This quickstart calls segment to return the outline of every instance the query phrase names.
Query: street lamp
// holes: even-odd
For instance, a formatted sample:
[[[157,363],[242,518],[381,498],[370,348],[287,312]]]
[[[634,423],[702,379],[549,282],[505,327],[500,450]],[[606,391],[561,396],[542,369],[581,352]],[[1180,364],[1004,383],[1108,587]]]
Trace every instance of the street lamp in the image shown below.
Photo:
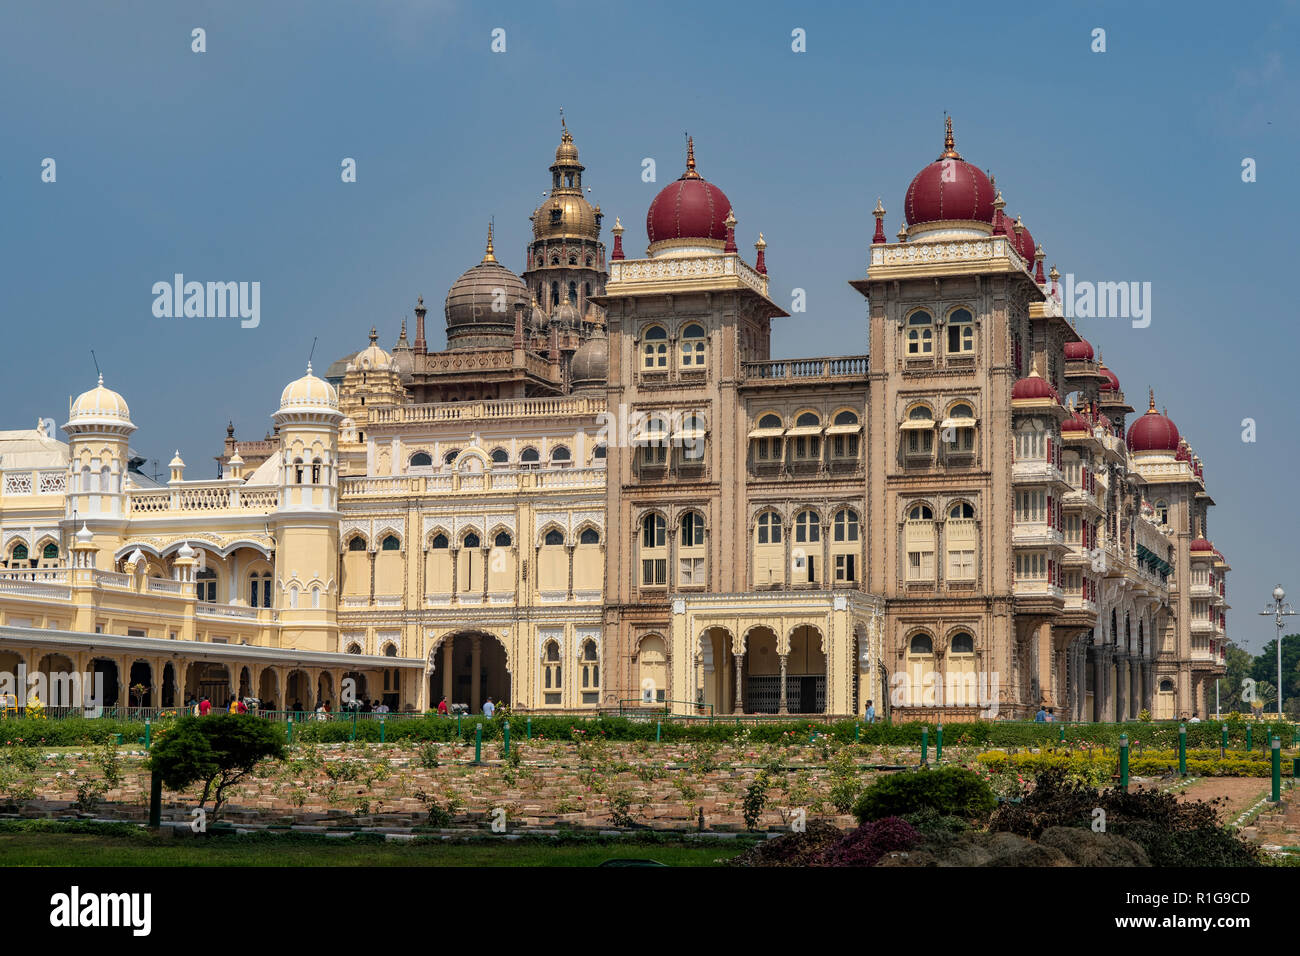
[[[1283,603],[1286,594],[1283,588],[1279,585],[1274,588],[1272,593],[1273,603],[1263,611],[1259,612],[1261,616],[1275,616],[1277,631],[1277,674],[1278,716],[1282,718],[1282,631],[1284,624],[1284,617],[1296,614],[1289,603]]]

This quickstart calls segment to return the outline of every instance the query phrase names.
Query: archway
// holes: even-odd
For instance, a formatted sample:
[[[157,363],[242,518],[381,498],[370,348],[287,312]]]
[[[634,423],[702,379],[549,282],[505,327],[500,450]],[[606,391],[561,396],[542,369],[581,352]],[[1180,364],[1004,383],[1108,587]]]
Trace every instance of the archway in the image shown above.
[[[1167,677],[1160,679],[1155,701],[1155,711],[1153,715],[1155,720],[1175,720],[1175,685],[1172,679]]]
[[[187,696],[192,696],[196,699],[207,697],[214,710],[223,709],[228,706],[230,695],[230,685],[229,672],[226,665],[214,663],[198,663],[190,667],[187,678]]]
[[[826,713],[826,659],[822,644],[822,635],[818,628],[811,625],[795,627],[790,636],[790,650],[787,657],[787,710],[792,713]]]
[[[300,712],[309,708],[314,710],[314,696],[308,674],[301,670],[292,670],[287,677],[284,709]]]
[[[75,672],[72,660],[64,655],[56,653],[43,655],[36,668],[39,674],[35,682],[30,682],[35,675],[29,675],[29,687],[24,691],[20,690],[19,695],[24,698],[20,703],[25,706],[35,693],[46,708],[78,708],[90,703],[102,706],[103,700],[96,684],[84,688],[82,675]]]
[[[107,707],[116,706],[120,703],[126,705],[126,695],[120,691],[119,668],[117,662],[110,659],[96,658],[91,661],[91,672],[97,689],[102,681],[103,693],[99,701],[100,705]]]
[[[449,705],[463,705],[472,713],[479,712],[484,702],[490,698],[496,706],[511,702],[511,679],[507,651],[498,638],[486,632],[460,632],[445,637],[432,653],[433,665],[430,675],[430,701],[437,701],[447,695]],[[451,670],[447,671],[447,646],[450,646]]]
[[[276,700],[277,692],[277,678],[274,668],[267,667],[262,670],[259,681],[258,694],[261,710],[274,710],[277,706],[282,710],[285,702]]]
[[[160,692],[161,702],[160,707],[176,707],[176,700],[177,680],[175,666],[169,662],[164,665],[162,676],[162,682]]]
[[[745,674],[745,689],[744,702],[746,712],[775,714],[780,712],[780,659],[777,647],[777,636],[770,627],[758,627],[750,630],[746,635],[746,650],[743,667]]]
[[[154,694],[152,679],[153,677],[151,665],[143,661],[134,661],[130,666],[125,697],[128,706],[142,707],[146,708],[155,706],[153,698]],[[138,692],[137,688],[143,687],[143,692]]]
[[[734,657],[730,631],[721,627],[709,627],[698,637],[699,657],[699,703],[712,709],[713,714],[733,713],[735,706],[734,681]]]

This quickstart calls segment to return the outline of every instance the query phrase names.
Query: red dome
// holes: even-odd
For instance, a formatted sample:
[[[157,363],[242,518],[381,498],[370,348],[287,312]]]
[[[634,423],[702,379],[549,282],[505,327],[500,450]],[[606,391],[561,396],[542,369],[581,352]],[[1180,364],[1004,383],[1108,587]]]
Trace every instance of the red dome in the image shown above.
[[[1061,429],[1063,433],[1069,431],[1091,433],[1091,427],[1086,419],[1084,418],[1076,411],[1071,417],[1062,424]]]
[[[1064,354],[1067,361],[1092,361],[1094,357],[1094,353],[1090,344],[1085,340],[1081,340],[1077,342],[1069,342],[1064,345]]]
[[[1190,547],[1190,551],[1199,553],[1201,552],[1214,553],[1214,548],[1211,542],[1203,538],[1198,538],[1191,543]]]
[[[646,219],[647,236],[651,244],[673,240],[696,240],[725,241],[727,232],[725,223],[731,211],[731,204],[721,189],[701,178],[696,171],[692,140],[688,140],[687,170],[681,177],[661,190],[650,205]]]
[[[948,119],[944,152],[936,161],[923,168],[910,183],[905,196],[905,216],[908,225],[945,220],[970,220],[992,223],[995,191],[988,177],[976,167],[964,161],[954,147],[950,118]]]
[[[1120,392],[1120,383],[1115,373],[1102,364],[1098,367],[1100,372],[1108,381],[1100,387],[1102,391],[1109,391]]]
[[[1152,393],[1150,408],[1129,429],[1126,440],[1128,449],[1134,452],[1158,451],[1167,452],[1177,452],[1181,440],[1176,424],[1156,410]]]
[[[1048,398],[1059,401],[1056,390],[1043,378],[1035,374],[1017,381],[1013,387],[1012,400],[1044,399]]]

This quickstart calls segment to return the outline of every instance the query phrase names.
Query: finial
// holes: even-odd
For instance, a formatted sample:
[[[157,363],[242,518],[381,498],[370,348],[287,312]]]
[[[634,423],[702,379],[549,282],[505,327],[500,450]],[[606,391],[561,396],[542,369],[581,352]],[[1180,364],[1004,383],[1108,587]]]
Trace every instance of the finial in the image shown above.
[[[102,373],[99,373],[98,378],[98,386],[101,387],[103,386],[103,377]]]
[[[896,236],[898,242],[902,243],[907,241],[907,230],[905,226],[900,225],[900,227]]]
[[[616,215],[616,221],[612,230],[613,234],[620,234],[624,231],[624,227],[622,227],[620,218]]]
[[[401,320],[401,325],[400,338],[406,338],[406,320],[404,315]]]
[[[309,377],[312,373],[312,364],[309,358],[307,364],[306,373]]]
[[[423,299],[421,294],[417,298],[417,308],[423,308]]]
[[[377,328],[373,325],[369,336],[370,343],[373,345],[377,343]]]
[[[951,116],[947,116],[945,122],[945,133],[944,150],[940,156],[939,159],[955,159],[960,160],[962,156],[955,150],[955,145],[952,120]]]
[[[734,215],[734,210],[729,210],[727,217],[724,221],[724,225],[726,229],[726,240],[724,246],[724,253],[733,253],[738,251],[735,242],[735,226],[737,221]]]
[[[681,179],[698,179],[702,178],[696,170],[696,165],[693,144],[693,138],[688,135],[687,152],[687,168]]]
[[[876,227],[872,242],[874,244],[879,244],[887,242],[884,232],[883,221],[886,211],[879,196],[873,214],[876,220]]]
[[[760,231],[758,239],[755,243],[756,253],[756,258],[755,269],[760,274],[766,276],[767,272],[765,257],[766,242],[762,233]]]
[[[1043,262],[1046,256],[1040,243],[1036,248],[1034,256],[1035,264],[1035,280],[1037,284],[1042,285],[1047,281],[1043,271]]]
[[[1016,220],[1013,225],[1013,227],[1018,237],[1025,229],[1021,216],[1017,216]]]
[[[610,257],[611,261],[622,261],[625,257],[622,242],[622,236],[624,231],[620,219],[616,216],[615,224],[612,230],[614,237],[614,246]]]
[[[1153,388],[1149,387],[1149,407],[1148,412],[1155,412],[1156,408],[1154,400],[1154,392]]]
[[[493,239],[493,224],[490,219],[488,227],[486,251],[482,261],[484,263],[497,261],[494,254]]]
[[[759,234],[758,240],[756,240],[755,245],[757,249],[765,249],[767,244],[765,240],[764,236],[761,231]]]

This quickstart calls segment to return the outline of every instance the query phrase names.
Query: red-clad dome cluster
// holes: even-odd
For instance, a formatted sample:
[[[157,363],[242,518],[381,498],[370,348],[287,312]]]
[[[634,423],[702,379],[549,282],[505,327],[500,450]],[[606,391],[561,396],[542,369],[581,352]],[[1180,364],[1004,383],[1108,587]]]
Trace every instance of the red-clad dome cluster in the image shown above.
[[[1080,341],[1066,343],[1064,347],[1064,354],[1067,361],[1092,361],[1094,357],[1094,353],[1090,344],[1085,340],[1078,340]]]
[[[1055,389],[1043,378],[1035,373],[1029,376],[1018,380],[1013,387],[1012,400],[1051,399],[1059,402],[1059,398]]]
[[[938,159],[921,170],[908,187],[905,198],[905,217],[908,225],[947,220],[993,222],[995,190],[988,177],[976,167],[964,161],[956,150],[949,117],[946,128],[945,147]]]
[[[731,204],[721,189],[703,179],[696,171],[692,139],[688,141],[687,169],[681,177],[661,190],[650,205],[646,220],[647,235],[651,244],[674,240],[702,240],[724,242],[727,237],[726,221],[731,211]]]
[[[1211,542],[1203,538],[1198,538],[1191,543],[1190,548],[1190,552],[1201,553],[1213,553],[1215,550]]]
[[[1160,451],[1174,453],[1179,449],[1180,437],[1177,427],[1171,420],[1156,410],[1152,392],[1149,409],[1129,429],[1126,440],[1128,449],[1132,452]]]

